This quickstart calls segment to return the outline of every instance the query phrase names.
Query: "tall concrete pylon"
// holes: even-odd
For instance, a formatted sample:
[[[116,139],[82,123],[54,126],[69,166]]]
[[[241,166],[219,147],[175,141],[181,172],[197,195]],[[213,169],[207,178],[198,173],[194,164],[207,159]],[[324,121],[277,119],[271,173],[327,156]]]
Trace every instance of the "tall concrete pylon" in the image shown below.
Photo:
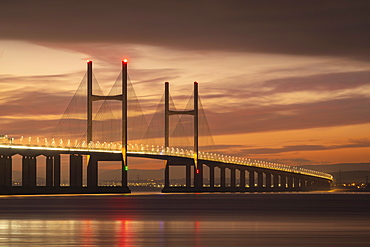
[[[198,105],[199,100],[198,97],[198,83],[196,80],[194,83],[194,106],[193,110],[187,110],[183,111],[171,110],[169,102],[170,95],[169,90],[169,82],[165,82],[165,140],[164,140],[166,148],[170,146],[169,126],[170,116],[175,115],[190,115],[194,116],[194,155],[194,187],[202,187],[202,166],[198,166],[199,134],[198,127],[199,122]],[[167,169],[170,164],[167,162]]]
[[[122,185],[123,187],[125,182],[127,187],[127,170],[128,166],[127,161],[127,140],[128,142],[127,123],[128,114],[127,112],[128,108],[127,103],[128,96],[127,95],[127,80],[128,76],[127,74],[128,60],[124,59],[122,62],[122,93],[118,95],[107,96],[97,95],[93,95],[92,84],[92,61],[90,60],[87,61],[87,143],[91,146],[93,133],[92,128],[92,107],[94,101],[105,100],[117,100],[122,102],[122,125],[121,130],[122,134],[121,138],[122,148]],[[93,179],[90,182],[91,186],[95,185],[98,182]],[[96,170],[95,168],[92,170]]]

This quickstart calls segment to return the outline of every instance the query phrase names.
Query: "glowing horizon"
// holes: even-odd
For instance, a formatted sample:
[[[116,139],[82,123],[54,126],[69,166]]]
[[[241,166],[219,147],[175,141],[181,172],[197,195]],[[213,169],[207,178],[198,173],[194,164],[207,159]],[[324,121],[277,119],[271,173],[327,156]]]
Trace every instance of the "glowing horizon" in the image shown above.
[[[323,4],[319,11],[312,11],[312,6],[308,3],[292,6],[286,3],[270,4],[243,2],[238,6],[216,3],[199,7],[204,15],[192,17],[194,9],[181,2],[176,2],[159,10],[151,3],[131,9],[119,8],[122,3],[106,4],[109,11],[93,21],[88,13],[101,13],[98,5],[89,5],[87,13],[75,10],[80,8],[85,9],[84,3],[74,3],[73,8],[58,9],[51,3],[44,4],[32,3],[33,12],[28,11],[30,3],[19,6],[11,3],[3,6],[4,13],[14,13],[1,15],[0,60],[0,91],[1,117],[0,126],[4,134],[11,136],[45,136],[53,130],[85,74],[87,60],[94,61],[94,73],[105,95],[109,92],[120,71],[123,59],[129,59],[129,77],[148,117],[154,112],[163,93],[163,83],[171,81],[171,94],[178,109],[183,109],[192,91],[192,83],[199,80],[199,92],[215,142],[220,152],[241,157],[249,157],[297,166],[343,163],[369,163],[370,143],[370,118],[367,107],[370,103],[370,65],[366,23],[368,16],[361,15],[364,8],[363,4],[348,2],[334,7]],[[48,19],[52,9],[55,15],[52,22]],[[346,16],[341,15],[342,11],[349,12]],[[177,13],[169,18],[168,13]],[[298,15],[291,16],[292,11]]]

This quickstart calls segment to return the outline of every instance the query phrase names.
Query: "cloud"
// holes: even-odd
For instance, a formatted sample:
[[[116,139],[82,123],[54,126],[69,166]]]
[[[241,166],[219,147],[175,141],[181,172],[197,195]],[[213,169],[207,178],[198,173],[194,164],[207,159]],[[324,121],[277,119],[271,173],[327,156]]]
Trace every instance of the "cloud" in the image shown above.
[[[350,143],[345,144],[331,145],[326,146],[324,145],[292,145],[286,146],[279,148],[258,148],[254,149],[252,148],[242,149],[241,152],[247,155],[260,154],[278,154],[288,152],[294,152],[311,151],[332,150],[347,148],[349,148],[370,147],[370,140],[364,139],[360,140],[350,140]]]
[[[370,104],[370,98],[353,98],[349,99],[342,99],[300,104],[265,106],[246,107],[242,105],[232,111],[224,112],[213,111],[212,109],[206,109],[207,119],[213,134],[217,135],[247,133],[263,132],[287,130],[316,128],[325,127],[340,126],[366,123],[370,122],[370,117],[366,106]]]
[[[248,75],[240,75],[229,78],[224,78],[224,84],[209,83],[205,86],[207,90],[201,92],[201,99],[226,98],[224,99],[231,102],[234,100],[238,104],[242,103],[247,105],[255,102],[259,105],[264,104],[282,104],[284,100],[293,100],[294,98],[305,99],[310,102],[316,101],[315,97],[322,95],[323,100],[334,99],[340,97],[356,97],[360,95],[365,96],[369,96],[370,78],[370,70],[365,70],[361,71],[350,71],[330,73],[321,73],[313,75],[307,75],[293,76],[289,75],[281,76],[275,79],[264,79],[263,75],[269,72],[262,72],[258,81],[249,80]],[[303,98],[303,94],[307,95]]]
[[[244,75],[236,82],[226,87],[218,84],[207,84],[207,91],[202,91],[201,96],[212,132],[217,135],[274,131],[294,129],[304,129],[346,125],[366,123],[370,122],[370,116],[366,107],[370,102],[370,71],[351,71],[349,72],[339,72],[314,75],[287,77],[276,79],[249,83],[243,81]]]
[[[28,119],[16,119],[18,120],[3,118],[0,125],[0,128],[3,134],[10,135],[8,136],[17,139],[23,136],[26,138],[31,137],[35,138],[36,137],[50,137],[51,134],[58,122],[58,120],[33,119],[32,120]]]
[[[327,127],[366,123],[370,122],[370,117],[366,106],[370,104],[370,98],[360,94],[367,92],[363,90],[368,80],[369,72],[365,71],[354,73],[336,73],[305,77],[299,77],[261,82],[261,98],[257,97],[258,86],[248,87],[230,87],[221,90],[220,86],[208,84],[207,91],[201,93],[206,113],[211,130],[214,135],[262,132]],[[0,96],[2,104],[1,113],[3,117],[2,122],[7,118],[7,123],[17,123],[20,117],[27,118],[29,122],[34,117],[45,121],[58,119],[64,111],[73,94],[70,86],[66,87],[67,91],[50,85],[63,85],[71,76],[52,75],[48,76],[13,77],[5,76],[0,78],[0,83],[12,85],[15,80],[21,85],[30,85],[7,91]],[[151,119],[151,115],[155,111],[163,91],[163,85],[156,83],[150,87],[153,78],[157,78],[167,71],[154,71],[153,76],[148,72],[143,82],[135,85],[135,90],[142,92],[140,87],[146,88],[146,92],[138,97],[147,120]],[[288,93],[293,95],[311,89],[311,94],[306,94],[306,99],[301,95],[295,102],[291,97],[289,102],[280,100],[281,94]],[[189,95],[179,94],[175,90],[174,99],[176,105],[189,99]],[[340,97],[335,92],[348,92]],[[15,127],[10,124],[7,127],[10,132]],[[40,86],[47,89],[40,91],[35,89]],[[271,92],[263,88],[265,87],[273,88]],[[318,100],[317,95],[322,95]]]
[[[270,80],[265,82],[260,86],[271,88],[273,93],[281,93],[302,91],[306,91],[333,92],[333,91],[350,89],[360,87],[365,85],[370,86],[370,71],[351,71],[349,72],[342,72],[323,74],[314,75],[302,77],[288,77]],[[269,92],[265,93],[268,94]]]
[[[36,0],[28,1],[2,2],[0,10],[0,32],[3,39],[13,39],[62,43],[63,42],[81,43],[88,42],[139,44],[167,47],[182,50],[224,50],[233,51],[327,56],[342,56],[368,60],[370,56],[368,47],[370,35],[368,31],[370,24],[370,3],[366,1],[349,1],[339,0],[299,2],[285,1],[233,1],[226,3],[220,0],[191,2],[177,1],[121,1],[117,0],[104,2],[80,1],[47,2]]]
[[[0,112],[1,118],[0,127],[5,134],[12,135],[12,137],[29,136],[43,136],[48,137],[56,126],[72,97],[74,92],[70,88],[78,85],[71,79],[77,75],[73,73],[72,74],[58,75],[24,76],[0,75],[0,84],[3,90],[0,96],[1,107]]]
[[[28,116],[49,115],[58,115],[63,113],[71,97],[64,95],[57,95],[50,93],[36,91],[30,90],[32,91],[27,91],[19,92],[12,94],[5,100],[7,101],[2,103],[1,114],[3,116],[21,116],[27,118]]]

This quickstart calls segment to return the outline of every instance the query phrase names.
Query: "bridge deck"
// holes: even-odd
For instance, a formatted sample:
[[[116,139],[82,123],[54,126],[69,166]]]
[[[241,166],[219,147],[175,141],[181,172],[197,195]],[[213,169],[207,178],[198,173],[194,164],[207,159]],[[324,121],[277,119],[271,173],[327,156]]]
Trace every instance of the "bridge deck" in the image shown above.
[[[326,179],[332,181],[333,177],[329,174],[317,171],[297,167],[293,167],[281,164],[254,160],[217,154],[200,152],[198,158],[199,162],[212,162],[236,165],[279,171],[284,172],[300,174],[315,177]],[[0,144],[0,154],[7,154],[11,153],[15,154],[21,151],[32,151],[34,155],[39,155],[57,152],[61,154],[76,154],[87,155],[103,153],[115,155],[120,155],[123,150],[117,148],[111,147],[109,149],[105,148],[72,147],[60,147],[56,146],[52,147],[48,146],[26,145]],[[154,159],[167,160],[171,159],[194,160],[194,155],[192,151],[184,150],[176,148],[171,148],[149,147],[148,145],[135,149],[129,149],[126,155],[133,157],[149,158]]]

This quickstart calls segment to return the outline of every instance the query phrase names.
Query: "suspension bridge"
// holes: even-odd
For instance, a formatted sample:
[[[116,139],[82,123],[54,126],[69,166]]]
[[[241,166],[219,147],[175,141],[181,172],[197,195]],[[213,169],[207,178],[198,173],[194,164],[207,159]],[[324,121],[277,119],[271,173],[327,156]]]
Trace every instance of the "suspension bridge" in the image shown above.
[[[198,91],[198,83],[194,82],[193,93],[184,110],[177,110],[170,94],[169,83],[165,82],[165,92],[149,123],[146,119],[147,112],[143,111],[127,73],[128,61],[123,59],[121,72],[108,95],[104,95],[93,73],[92,61],[87,61],[87,71],[69,105],[52,134],[48,137],[11,138],[4,135],[0,137],[0,194],[47,194],[70,193],[130,193],[127,176],[128,170],[128,157],[136,157],[162,160],[166,162],[164,173],[164,187],[162,192],[267,192],[328,190],[333,177],[329,174],[317,171],[270,162],[219,154],[215,147]],[[116,186],[98,186],[99,162],[116,161],[120,162],[120,184]],[[22,179],[18,186],[14,186],[12,176],[15,156],[21,156]],[[172,184],[170,170],[175,167],[184,167],[185,185]],[[38,161],[41,156],[45,158],[45,184],[41,186],[37,183],[37,173]],[[69,168],[69,185],[61,184],[61,167],[62,157],[66,157]],[[83,179],[84,167],[86,167],[86,184]]]

